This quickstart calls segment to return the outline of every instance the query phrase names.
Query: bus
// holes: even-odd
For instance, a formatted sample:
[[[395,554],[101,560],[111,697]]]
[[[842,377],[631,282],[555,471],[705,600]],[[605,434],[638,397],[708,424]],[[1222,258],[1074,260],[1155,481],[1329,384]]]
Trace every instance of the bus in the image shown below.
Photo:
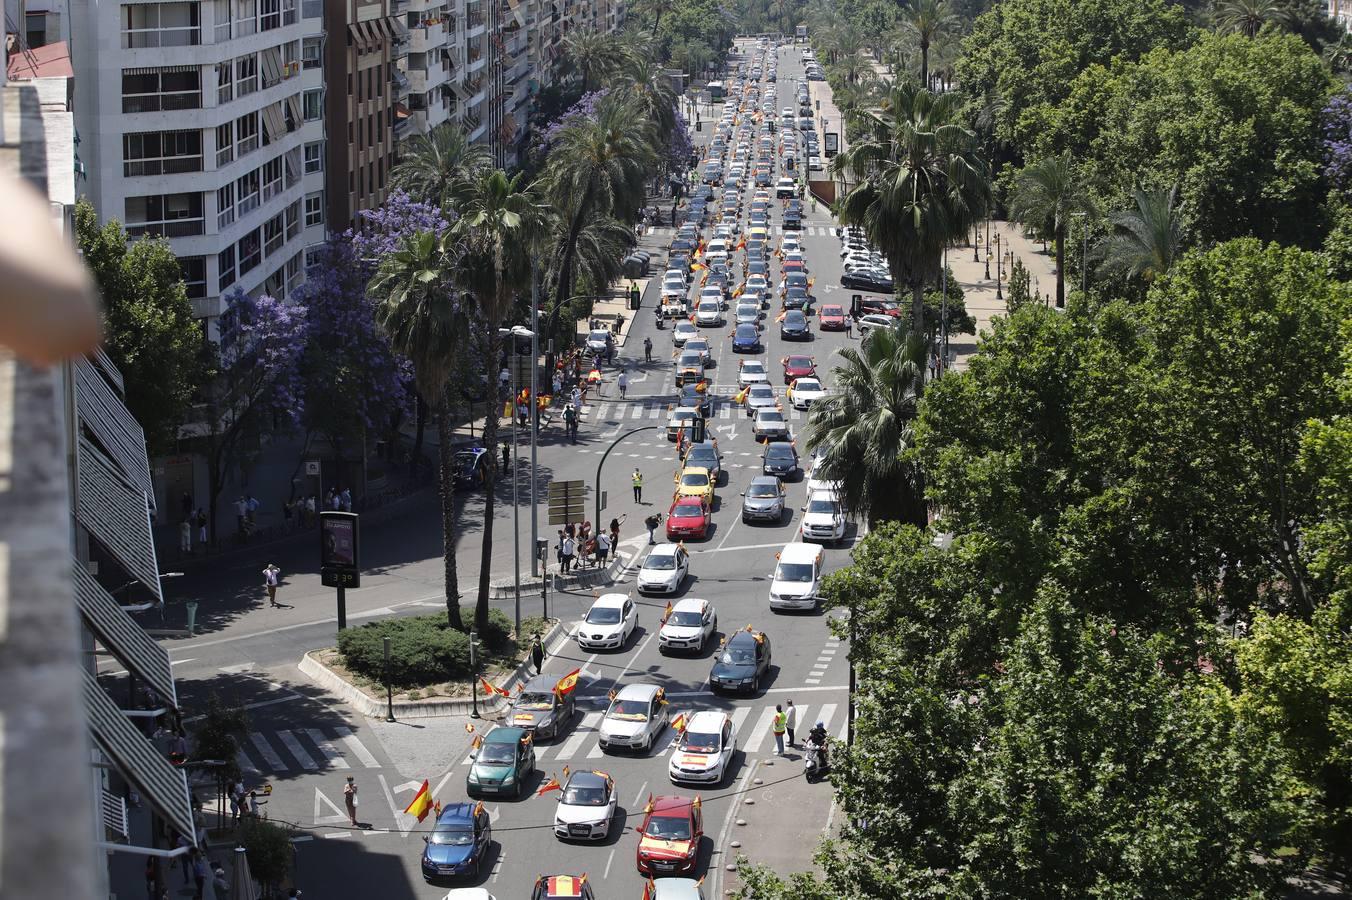
[[[708,84],[707,89],[709,93],[711,102],[722,102],[725,98],[725,86],[723,82],[719,81],[713,81]]]
[[[797,25],[795,31],[795,43],[799,43],[806,42],[808,38],[808,30],[806,25]]]

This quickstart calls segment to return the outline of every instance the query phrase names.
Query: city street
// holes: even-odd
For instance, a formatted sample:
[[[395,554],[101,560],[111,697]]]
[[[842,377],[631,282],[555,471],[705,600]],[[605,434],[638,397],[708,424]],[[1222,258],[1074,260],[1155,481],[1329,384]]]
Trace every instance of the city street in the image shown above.
[[[607,502],[600,518],[624,517],[620,549],[631,562],[616,590],[629,591],[639,609],[638,629],[619,652],[588,653],[570,642],[545,664],[557,676],[580,667],[576,722],[559,738],[538,744],[532,789],[568,768],[601,770],[614,777],[619,809],[609,838],[593,845],[565,843],[551,833],[558,794],[486,802],[495,838],[479,881],[498,898],[527,897],[537,874],[587,874],[599,898],[640,897],[644,880],[635,869],[636,830],[648,795],[701,796],[704,832],[696,868],[708,897],[718,896],[736,877],[725,869],[742,852],[783,872],[811,868],[811,854],[833,815],[831,786],[805,782],[800,749],[776,758],[770,727],[776,704],[794,700],[800,736],[819,720],[833,736],[844,737],[848,710],[846,646],[831,635],[824,613],[771,613],[767,597],[778,551],[797,537],[807,490],[803,471],[785,480],[788,514],[776,525],[743,523],[740,494],[761,470],[762,445],[753,438],[747,412],[735,403],[739,358],[762,360],[781,402],[780,359],[790,352],[811,354],[829,392],[834,357],[853,341],[842,332],[819,332],[814,311],[807,341],[785,342],[775,321],[777,298],[765,315],[761,353],[733,354],[730,309],[720,325],[701,329],[710,339],[713,364],[707,375],[715,405],[708,421],[725,469],[706,539],[687,542],[691,573],[674,598],[638,596],[632,573],[647,551],[643,518],[668,511],[670,481],[680,464],[664,425],[677,392],[671,360],[673,327],[656,328],[653,314],[660,282],[653,281],[601,389],[586,399],[576,445],[565,442],[559,417],[541,434],[541,480],[582,479],[592,488],[602,455],[617,441],[599,477]],[[185,707],[198,710],[212,691],[247,704],[251,729],[240,757],[250,785],[271,784],[266,814],[298,826],[297,882],[309,897],[441,897],[447,888],[424,885],[418,863],[432,819],[420,824],[401,812],[425,778],[442,804],[465,800],[470,735],[458,716],[390,723],[362,718],[310,682],[296,667],[305,651],[334,644],[334,591],[320,586],[312,538],[305,536],[265,551],[247,552],[167,583],[173,597],[199,599],[198,635],[167,640]],[[422,494],[369,518],[363,530],[363,586],[347,593],[349,625],[384,616],[433,613],[442,608],[439,516],[434,497]],[[612,688],[637,683],[663,686],[671,715],[713,709],[729,712],[738,750],[722,781],[700,789],[670,784],[666,765],[678,735],[668,728],[647,754],[608,754],[600,749],[596,733]],[[757,694],[734,698],[714,695],[708,687],[715,646],[693,656],[664,656],[655,639],[667,599],[706,598],[717,610],[720,638],[749,625],[765,632],[773,648],[773,662]],[[851,292],[840,287],[839,241],[826,211],[809,202],[799,234],[814,283],[815,305],[848,304]],[[463,602],[472,603],[479,566],[480,496],[465,494],[458,558]],[[511,573],[513,509],[500,483],[492,574]],[[804,77],[800,46],[780,48],[778,105],[792,103],[794,79]],[[589,591],[550,593],[550,613],[570,624],[582,618],[594,597]],[[284,570],[279,610],[265,604],[259,571],[270,560]],[[843,540],[826,546],[827,572],[846,564],[859,530],[851,523]],[[352,829],[343,810],[342,787],[348,775],[359,785],[361,827]],[[675,230],[666,225],[650,230],[644,241],[658,265]],[[529,514],[523,477],[520,520],[523,561],[529,545]],[[807,413],[782,405],[793,436],[800,439]],[[779,244],[781,203],[772,200],[769,247]],[[643,503],[632,500],[629,475],[637,467],[644,476]],[[523,615],[540,614],[540,597],[522,596]],[[615,381],[620,367],[629,374],[627,397],[621,398]],[[707,145],[717,119],[705,121],[696,141]],[[653,342],[653,362],[643,362],[643,338]],[[771,256],[770,284],[779,281],[779,261]],[[511,616],[513,600],[494,601]]]

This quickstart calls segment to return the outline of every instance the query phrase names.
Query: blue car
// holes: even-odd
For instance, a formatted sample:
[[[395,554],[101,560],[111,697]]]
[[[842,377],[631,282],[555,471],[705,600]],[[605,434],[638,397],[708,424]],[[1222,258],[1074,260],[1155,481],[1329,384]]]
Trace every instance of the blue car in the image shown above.
[[[444,807],[431,832],[425,839],[426,844],[421,861],[422,875],[428,883],[458,876],[477,877],[491,842],[490,816],[482,804],[454,803]]]
[[[733,352],[758,352],[760,348],[760,338],[759,331],[755,325],[749,324],[741,324],[736,327],[733,338],[732,345]]]

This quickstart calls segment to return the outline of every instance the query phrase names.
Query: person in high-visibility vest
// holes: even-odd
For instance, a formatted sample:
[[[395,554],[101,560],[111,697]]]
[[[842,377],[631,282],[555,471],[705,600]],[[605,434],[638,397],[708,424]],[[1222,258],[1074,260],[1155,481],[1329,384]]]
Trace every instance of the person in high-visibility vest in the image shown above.
[[[772,728],[776,745],[775,755],[783,755],[784,751],[784,742],[787,725],[787,716],[784,712],[781,704],[776,704],[776,712],[772,722]]]
[[[636,467],[633,472],[631,479],[632,484],[634,501],[637,503],[641,503],[642,488],[643,484],[643,476],[639,469]]]

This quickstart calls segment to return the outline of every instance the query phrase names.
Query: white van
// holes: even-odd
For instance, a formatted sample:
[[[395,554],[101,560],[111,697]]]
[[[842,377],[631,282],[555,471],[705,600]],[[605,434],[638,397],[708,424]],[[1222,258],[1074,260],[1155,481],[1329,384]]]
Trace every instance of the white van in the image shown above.
[[[816,609],[820,602],[820,592],[825,552],[821,546],[803,543],[789,543],[776,555],[778,560],[769,591],[769,605],[771,610],[792,609]]]

